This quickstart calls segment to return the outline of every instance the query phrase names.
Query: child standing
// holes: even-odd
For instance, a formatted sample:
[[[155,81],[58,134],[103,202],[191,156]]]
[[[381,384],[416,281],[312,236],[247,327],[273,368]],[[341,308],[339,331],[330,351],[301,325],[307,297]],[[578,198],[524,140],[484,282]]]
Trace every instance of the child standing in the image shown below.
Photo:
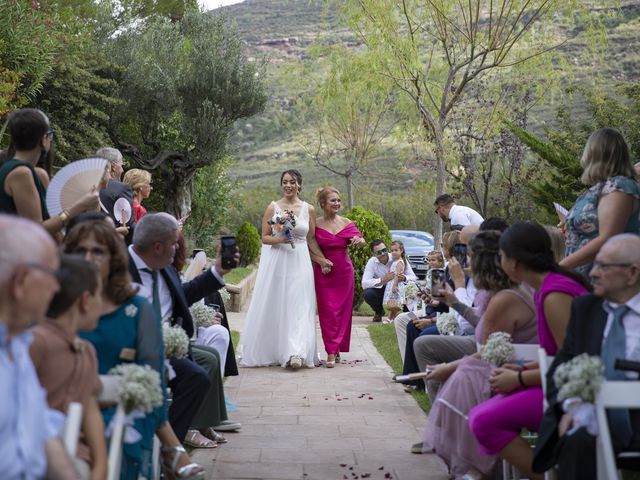
[[[445,264],[443,256],[441,252],[436,250],[432,250],[427,255],[427,260],[429,269],[426,275],[426,287],[430,290],[432,284],[431,279],[432,269],[445,269]]]
[[[389,272],[394,273],[394,279],[386,284],[383,302],[386,306],[388,310],[388,323],[393,321],[401,310],[404,302],[404,291],[405,281],[399,281],[399,275],[405,275],[406,267],[408,263],[406,259],[403,243],[399,241],[394,241],[390,244],[391,262]]]

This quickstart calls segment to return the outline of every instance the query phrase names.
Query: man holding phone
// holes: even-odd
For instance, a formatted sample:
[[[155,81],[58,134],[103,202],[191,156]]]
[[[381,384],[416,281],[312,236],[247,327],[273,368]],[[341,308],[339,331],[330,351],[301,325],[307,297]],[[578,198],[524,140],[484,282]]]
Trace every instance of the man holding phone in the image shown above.
[[[218,255],[214,266],[197,276],[189,282],[182,283],[178,273],[172,265],[177,246],[179,226],[178,221],[168,213],[156,213],[143,216],[136,226],[132,244],[129,248],[129,268],[133,281],[140,286],[139,294],[148,299],[160,314],[162,320],[182,327],[190,339],[194,334],[194,326],[189,306],[224,286],[223,275],[230,270],[222,267],[222,256]],[[218,359],[204,348],[196,345],[190,347],[189,358],[169,359],[177,376],[168,383],[174,396],[169,412],[169,420],[179,440],[183,442],[202,403],[206,404],[209,411],[215,412],[221,423],[217,425],[207,425],[223,431],[240,429],[241,424],[227,420],[222,381]],[[237,250],[234,256],[235,266],[240,259]]]

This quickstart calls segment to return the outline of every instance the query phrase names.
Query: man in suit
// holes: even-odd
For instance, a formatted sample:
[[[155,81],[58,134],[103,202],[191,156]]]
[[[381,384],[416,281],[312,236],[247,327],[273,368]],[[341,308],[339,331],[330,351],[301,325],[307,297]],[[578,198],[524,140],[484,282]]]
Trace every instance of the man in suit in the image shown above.
[[[554,385],[553,374],[558,366],[583,353],[601,356],[605,367],[605,378],[612,380],[626,379],[625,373],[614,369],[613,364],[616,358],[626,358],[638,361],[640,356],[637,346],[640,339],[640,236],[632,234],[621,234],[610,238],[601,248],[595,259],[590,275],[594,289],[594,294],[578,297],[573,301],[570,320],[562,349],[557,354],[547,376],[549,406],[543,418],[534,457],[533,470],[541,473],[558,464],[558,478],[565,480],[577,479],[586,480],[596,478],[595,439],[583,426],[573,433],[567,434],[573,426],[573,418],[566,403],[557,400],[558,388]],[[635,421],[635,412],[631,412],[631,422],[623,420],[622,426],[611,417],[613,442],[615,451],[640,448],[640,430],[631,426],[638,425]]]
[[[125,223],[129,229],[129,233],[125,239],[127,244],[131,243],[134,220],[133,209],[133,192],[130,186],[121,181],[122,175],[124,171],[124,162],[122,154],[118,149],[106,147],[96,151],[95,156],[109,160],[109,166],[110,178],[108,182],[107,187],[99,191],[100,201],[106,212],[115,222],[116,226],[122,226],[122,219],[114,215],[113,207],[118,199],[125,198],[131,206],[131,218]]]
[[[129,248],[130,261],[129,266],[133,281],[141,286],[139,293],[149,300],[163,320],[182,327],[190,339],[194,332],[194,324],[189,310],[189,306],[225,285],[222,276],[229,270],[224,270],[221,265],[221,257],[217,258],[215,265],[189,282],[182,283],[172,264],[178,240],[178,221],[168,213],[146,214],[138,223],[133,236],[133,243]],[[227,420],[219,364],[216,355],[205,349],[193,346],[189,358],[170,360],[177,376],[168,383],[173,393],[173,400],[169,413],[170,422],[178,438],[183,441],[202,404],[221,424],[207,425],[222,430],[238,430],[241,424]],[[190,358],[193,357],[199,364],[206,364],[207,372]]]

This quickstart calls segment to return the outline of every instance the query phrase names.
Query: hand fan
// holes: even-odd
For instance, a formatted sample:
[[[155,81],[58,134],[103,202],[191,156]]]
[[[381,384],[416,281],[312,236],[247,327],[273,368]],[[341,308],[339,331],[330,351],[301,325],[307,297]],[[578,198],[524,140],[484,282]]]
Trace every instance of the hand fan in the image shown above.
[[[52,179],[47,190],[46,202],[49,213],[52,216],[58,215],[64,210],[69,208],[75,203],[84,195],[97,188],[105,173],[107,167],[108,161],[102,158],[87,158],[70,163],[59,170]]]
[[[187,270],[184,275],[184,281],[190,281],[203,271],[207,261],[206,255],[204,251],[199,251],[196,255],[191,261]]]
[[[113,216],[123,226],[127,224],[131,218],[132,213],[131,206],[130,202],[125,198],[119,198],[115,203],[113,209]]]

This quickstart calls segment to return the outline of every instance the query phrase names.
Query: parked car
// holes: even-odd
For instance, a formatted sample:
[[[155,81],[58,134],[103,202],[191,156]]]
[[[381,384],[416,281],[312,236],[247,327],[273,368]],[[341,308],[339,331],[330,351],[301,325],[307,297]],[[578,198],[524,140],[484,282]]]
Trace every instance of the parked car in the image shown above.
[[[433,250],[434,246],[434,238],[432,234],[423,231],[403,230],[391,230],[390,233],[393,241],[401,241],[404,246],[407,258],[415,274],[421,279],[425,279],[428,266],[426,256],[429,251]]]

